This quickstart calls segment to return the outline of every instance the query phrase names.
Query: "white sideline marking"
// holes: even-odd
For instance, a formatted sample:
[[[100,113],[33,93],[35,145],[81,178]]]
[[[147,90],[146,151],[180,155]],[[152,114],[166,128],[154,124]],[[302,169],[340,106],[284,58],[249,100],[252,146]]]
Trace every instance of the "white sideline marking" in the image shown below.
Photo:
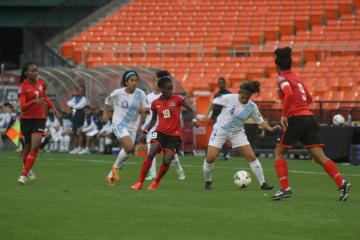
[[[56,161],[61,161],[61,163],[72,161],[75,162],[82,162],[104,164],[109,164],[109,165],[114,161],[108,161],[92,159],[86,159],[69,158],[65,158],[60,160],[56,158],[46,157],[47,160]],[[289,170],[290,173],[308,174],[317,175],[328,175],[324,172],[307,171],[297,170]],[[182,164],[183,167],[188,168],[202,168],[202,165],[198,165]],[[230,169],[237,170],[240,168],[238,167],[232,167],[216,166],[217,169]],[[140,165],[140,162],[132,162],[128,160],[123,163],[126,165]],[[342,174],[342,176],[356,177],[360,177],[360,174]],[[275,172],[275,170],[273,169],[267,169],[263,168],[263,171],[270,172]],[[241,169],[243,169],[251,171],[252,170],[248,167],[241,167]],[[19,157],[12,156],[8,157],[14,159],[19,159]]]

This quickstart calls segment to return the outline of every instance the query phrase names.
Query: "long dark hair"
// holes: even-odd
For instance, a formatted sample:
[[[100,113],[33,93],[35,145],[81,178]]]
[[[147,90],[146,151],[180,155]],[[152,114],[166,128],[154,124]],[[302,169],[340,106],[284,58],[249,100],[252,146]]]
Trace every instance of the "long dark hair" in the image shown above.
[[[290,70],[292,65],[292,56],[291,58],[292,49],[289,47],[286,47],[282,48],[277,48],[274,53],[276,56],[275,63],[282,71]]]
[[[24,73],[28,71],[30,66],[32,65],[36,65],[34,64],[36,63],[28,62],[23,66],[20,77],[20,83],[19,81],[20,85],[26,78],[26,74]]]
[[[139,76],[137,72],[133,71],[126,71],[123,75],[122,79],[121,84],[122,87],[126,87],[126,84],[130,77],[131,76],[135,75],[135,77],[136,75],[138,79],[139,77]]]
[[[239,94],[240,93],[245,93],[250,94],[259,93],[260,91],[260,82],[258,81],[244,81],[240,86]]]

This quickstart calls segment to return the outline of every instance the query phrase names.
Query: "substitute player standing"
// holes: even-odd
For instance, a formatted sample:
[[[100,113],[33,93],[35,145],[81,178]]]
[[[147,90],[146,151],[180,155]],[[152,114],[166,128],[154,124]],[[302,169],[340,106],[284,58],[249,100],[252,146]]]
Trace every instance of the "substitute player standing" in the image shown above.
[[[26,63],[23,68],[21,73],[18,94],[20,103],[21,117],[21,130],[24,141],[24,147],[22,154],[24,165],[21,175],[18,180],[18,183],[25,184],[27,180],[27,177],[32,167],[36,160],[37,154],[44,132],[47,116],[46,105],[53,109],[56,116],[60,116],[54,105],[45,92],[47,88],[44,82],[38,78],[38,70],[37,65],[30,63]],[[28,177],[34,179],[33,175]]]
[[[204,160],[203,169],[205,181],[205,190],[211,190],[212,184],[212,174],[215,164],[215,160],[219,153],[224,143],[229,139],[232,143],[233,148],[240,152],[249,162],[251,168],[257,178],[262,190],[269,190],[274,187],[266,183],[262,167],[247,139],[244,128],[244,122],[249,118],[251,118],[258,124],[266,130],[272,132],[281,126],[271,127],[262,117],[256,104],[250,100],[251,96],[255,93],[260,92],[260,83],[257,81],[246,81],[240,85],[239,94],[229,94],[223,95],[213,100],[213,105],[222,108],[220,115],[217,117],[217,121],[213,128],[209,141],[206,159]]]
[[[136,132],[140,130],[145,120],[147,111],[146,95],[143,91],[137,88],[137,84],[139,77],[135,71],[126,71],[123,76],[122,81],[122,87],[112,92],[105,100],[103,115],[101,120],[105,123],[109,121],[110,113],[110,106],[112,106],[114,111],[112,118],[112,123],[113,131],[116,137],[121,144],[122,148],[118,155],[116,160],[106,178],[106,182],[110,185],[113,185],[115,181],[119,181],[120,179],[118,169],[122,167],[122,162],[126,160],[133,151],[136,137]]]
[[[156,77],[154,80],[155,90],[146,96],[148,105],[150,105],[151,107],[152,102],[160,97],[162,93],[161,92],[157,85],[160,78],[166,76],[170,77],[170,73],[166,71],[160,71],[156,73]],[[186,177],[184,171],[182,167],[177,152],[174,156],[174,160],[173,160],[179,180],[185,180]],[[152,162],[151,169],[150,167],[148,178],[147,176],[146,180],[152,180],[156,178],[156,156],[155,156]],[[156,122],[156,123],[149,131],[146,137],[146,140],[148,152],[150,151],[151,142],[152,134],[155,130],[158,122]],[[150,112],[150,113],[147,117],[144,125],[147,126],[151,120],[152,118],[152,112]]]
[[[275,62],[279,75],[277,85],[278,93],[283,105],[281,120],[281,124],[283,131],[275,150],[275,167],[280,183],[281,189],[274,194],[273,200],[277,200],[291,196],[292,192],[288,182],[288,168],[285,159],[286,152],[295,145],[297,141],[301,142],[314,158],[316,162],[320,164],[327,173],[335,182],[338,188],[339,197],[339,201],[344,201],[348,198],[348,194],[350,190],[350,183],[344,180],[337,169],[336,164],[325,155],[323,151],[324,145],[321,140],[318,124],[308,106],[312,101],[312,97],[298,76],[291,72],[292,59],[291,56],[291,47],[277,48],[275,52],[276,57]]]
[[[181,137],[182,133],[180,120],[181,108],[182,106],[188,109],[195,116],[195,110],[190,103],[185,100],[182,96],[172,94],[173,88],[173,84],[171,78],[166,76],[159,79],[158,86],[160,88],[162,95],[152,103],[151,107],[152,113],[152,118],[145,130],[146,133],[153,127],[159,117],[158,125],[155,132],[153,132],[150,150],[142,165],[138,182],[131,187],[134,190],[141,190],[145,178],[151,166],[154,157],[162,150],[164,153],[162,166],[161,165],[156,177],[147,190],[155,190],[158,186],[162,177],[165,175],[169,168],[170,164],[179,148],[181,144]],[[193,121],[196,126],[197,124],[195,118]]]

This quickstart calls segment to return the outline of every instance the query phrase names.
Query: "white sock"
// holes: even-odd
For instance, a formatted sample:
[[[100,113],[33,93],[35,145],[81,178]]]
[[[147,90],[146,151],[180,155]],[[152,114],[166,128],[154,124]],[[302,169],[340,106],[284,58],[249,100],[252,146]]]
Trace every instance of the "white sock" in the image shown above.
[[[176,171],[179,172],[183,171],[183,169],[180,162],[179,158],[177,154],[175,154],[174,157],[173,161],[175,166]]]
[[[70,148],[70,143],[71,139],[69,135],[65,135],[67,136],[64,136],[64,150],[67,152],[69,152]]]
[[[203,169],[205,181],[211,181],[212,179],[212,172],[214,168],[214,163],[210,164],[206,162],[206,159],[204,160]]]
[[[256,160],[249,163],[251,168],[253,172],[256,176],[260,185],[261,186],[265,181],[264,173],[263,172],[262,167],[259,160],[257,158]]]
[[[120,149],[122,150],[120,151],[114,164],[113,165],[117,168],[119,169],[122,165],[122,162],[126,160],[127,159],[129,155],[126,153],[124,149]],[[110,171],[108,175],[108,177],[112,177],[112,171]]]
[[[103,138],[100,138],[99,143],[99,152],[103,153],[105,148],[105,138],[101,137]]]
[[[149,172],[151,176],[156,176],[156,155],[153,159],[152,164],[150,168]],[[151,144],[149,143],[147,144],[148,148],[148,152],[149,152]]]

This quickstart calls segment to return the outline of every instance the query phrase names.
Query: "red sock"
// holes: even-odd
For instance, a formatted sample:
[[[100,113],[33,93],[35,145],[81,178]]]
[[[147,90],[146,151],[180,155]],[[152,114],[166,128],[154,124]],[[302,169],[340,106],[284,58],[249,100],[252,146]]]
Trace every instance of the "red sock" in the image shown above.
[[[343,180],[342,176],[340,175],[339,170],[338,170],[336,165],[332,160],[328,160],[323,166],[324,169],[327,173],[335,182],[339,189],[342,186]]]
[[[22,158],[23,162],[24,167],[25,165],[26,159],[28,154],[27,154],[25,149],[23,149],[21,153]]]
[[[148,172],[151,167],[153,159],[147,156],[144,160],[141,167],[140,172],[139,179],[138,177],[138,182],[139,182],[143,183],[146,176]]]
[[[281,189],[282,190],[284,190],[288,188],[289,187],[288,178],[288,169],[287,164],[285,159],[277,159],[275,162],[275,169],[280,183]]]
[[[159,172],[158,170],[157,176],[154,181],[156,182],[160,182],[161,178],[165,175],[168,170],[170,165],[168,165],[162,164],[160,167]]]
[[[37,152],[30,151],[30,152],[27,156],[23,170],[21,175],[23,176],[27,176],[35,161],[36,160]]]

